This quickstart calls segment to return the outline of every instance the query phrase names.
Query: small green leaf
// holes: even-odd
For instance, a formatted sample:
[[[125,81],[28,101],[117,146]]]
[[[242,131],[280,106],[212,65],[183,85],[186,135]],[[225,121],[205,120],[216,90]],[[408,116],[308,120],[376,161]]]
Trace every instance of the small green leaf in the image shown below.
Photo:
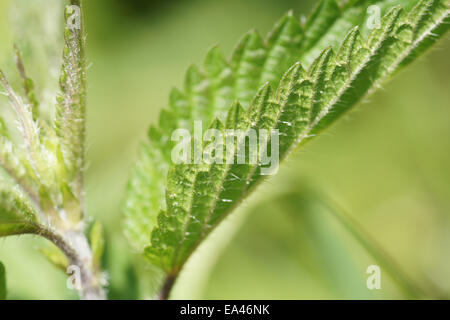
[[[57,268],[66,273],[67,269],[69,266],[69,260],[61,250],[55,246],[51,244],[47,245],[49,246],[43,247],[39,247],[38,250],[44,255],[47,260]]]
[[[90,233],[90,241],[93,258],[92,259],[93,266],[95,270],[100,270],[102,257],[103,257],[105,244],[103,228],[101,223],[97,221],[93,226]]]

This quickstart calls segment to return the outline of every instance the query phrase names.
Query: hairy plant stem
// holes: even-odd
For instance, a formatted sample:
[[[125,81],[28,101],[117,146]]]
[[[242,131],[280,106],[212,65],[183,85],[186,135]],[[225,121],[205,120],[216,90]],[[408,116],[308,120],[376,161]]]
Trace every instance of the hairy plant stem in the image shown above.
[[[92,253],[85,235],[79,231],[68,231],[63,235],[58,234],[52,230],[39,227],[37,234],[47,239],[57,246],[66,256],[68,258],[70,266],[75,266],[79,268],[80,276],[79,291],[80,297],[84,300],[103,300],[107,298],[103,287],[103,281],[100,270],[94,270],[92,259]]]

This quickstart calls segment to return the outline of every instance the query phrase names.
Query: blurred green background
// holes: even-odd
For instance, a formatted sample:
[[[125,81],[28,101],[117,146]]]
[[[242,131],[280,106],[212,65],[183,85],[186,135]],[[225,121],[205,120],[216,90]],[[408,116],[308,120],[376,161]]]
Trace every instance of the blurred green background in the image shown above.
[[[175,290],[174,298],[239,299],[368,299],[372,298],[389,299],[405,298],[405,294],[382,266],[382,290],[369,291],[366,287],[368,265],[379,264],[321,203],[321,194],[334,200],[396,260],[401,270],[435,296],[450,297],[450,42],[447,37],[433,51],[398,76],[334,127],[283,164],[278,175],[267,182],[210,238],[188,265]],[[294,9],[297,16],[308,14],[315,1],[297,0],[153,0],[87,0],[85,9],[88,34],[89,80],[87,197],[89,214],[104,224],[107,230],[108,246],[104,263],[110,277],[110,298],[147,298],[157,283],[151,276],[152,272],[130,248],[122,233],[120,206],[130,167],[136,157],[139,142],[144,140],[148,126],[156,121],[160,109],[167,105],[169,89],[182,84],[185,71],[190,64],[202,62],[208,49],[218,43],[228,56],[243,33],[255,26],[264,35],[287,10]],[[64,275],[52,267],[36,250],[39,238],[21,237],[0,240],[0,259],[6,265],[10,298],[27,299],[77,298],[75,294],[66,288]],[[10,7],[14,0],[0,0],[0,61],[7,66],[12,63],[12,35]],[[41,78],[39,66],[32,65],[32,77]],[[320,196],[316,198],[307,196],[312,192]],[[7,107],[3,98],[1,108]]]

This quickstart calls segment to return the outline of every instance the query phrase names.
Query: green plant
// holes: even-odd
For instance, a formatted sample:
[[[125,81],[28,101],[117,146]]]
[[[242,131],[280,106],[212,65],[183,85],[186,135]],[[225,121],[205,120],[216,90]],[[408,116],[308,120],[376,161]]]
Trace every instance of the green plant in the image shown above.
[[[167,275],[165,296],[187,260],[198,245],[220,221],[240,203],[263,179],[260,173],[262,165],[170,165],[171,134],[174,129],[186,124],[189,129],[194,119],[214,120],[211,126],[217,129],[278,129],[280,133],[280,160],[284,159],[290,152],[307,142],[345,113],[348,109],[376,89],[386,78],[407,65],[447,30],[448,10],[445,3],[436,1],[420,2],[408,13],[397,7],[391,8],[381,21],[381,27],[370,32],[364,28],[366,2],[362,1],[349,3],[340,9],[335,1],[321,1],[303,29],[291,13],[281,19],[265,43],[255,30],[244,36],[234,53],[229,66],[221,56],[217,48],[213,48],[207,56],[203,72],[192,66],[187,72],[184,94],[176,90],[172,92],[170,109],[162,112],[158,128],[151,128],[149,134],[151,145],[144,148],[130,185],[126,210],[128,219],[127,230],[129,237],[151,262],[164,270]],[[347,34],[336,55],[330,45],[337,47],[341,40],[335,34]],[[227,114],[224,110],[233,100],[237,101]],[[294,64],[285,74],[284,70],[295,61],[302,62]],[[412,6],[415,1],[405,1],[403,5]],[[270,88],[280,82],[276,93]],[[311,64],[306,71],[302,66]],[[350,24],[358,26],[348,30]],[[151,245],[147,238],[151,232]],[[388,5],[380,0],[379,5]]]
[[[300,24],[291,11],[280,20],[265,41],[255,30],[246,34],[236,48],[230,61],[225,60],[217,47],[209,51],[202,68],[191,66],[187,73],[184,92],[176,89],[171,92],[169,109],[161,111],[158,126],[152,126],[149,131],[150,143],[141,146],[140,158],[133,171],[125,200],[126,234],[136,249],[166,277],[159,297],[166,300],[184,264],[207,235],[265,179],[263,172],[269,166],[260,160],[252,164],[246,154],[244,163],[239,163],[240,151],[247,150],[245,137],[252,130],[257,132],[278,130],[279,135],[257,145],[257,155],[273,155],[274,146],[281,160],[324,130],[393,75],[416,59],[445,34],[449,27],[448,1],[442,0],[380,0],[376,1],[354,0],[339,4],[334,0],[321,0],[304,24]],[[64,35],[65,45],[55,117],[50,121],[41,115],[32,82],[27,75],[20,51],[16,48],[16,62],[22,81],[22,95],[15,91],[1,71],[0,80],[18,120],[19,130],[11,133],[4,121],[0,121],[0,164],[6,174],[0,186],[0,236],[35,234],[50,240],[59,250],[52,247],[41,250],[53,263],[64,270],[71,266],[79,267],[81,279],[79,290],[83,298],[106,298],[103,288],[105,283],[100,262],[104,247],[101,224],[94,224],[89,241],[86,235],[87,224],[84,200],[86,82],[85,36],[82,23],[75,27],[67,22]],[[220,134],[215,143],[227,145],[227,130],[239,130],[243,135],[232,140],[231,152],[222,154],[208,144],[193,139],[193,156],[198,150],[212,158],[219,156],[232,161],[224,163],[173,163],[174,142],[171,138],[174,130],[183,129],[193,133],[198,119]],[[385,15],[375,27],[366,23],[371,17],[367,10],[368,5],[376,5]],[[73,6],[66,10],[66,20],[76,14]],[[82,0],[71,0],[71,5],[82,8]]]
[[[72,28],[67,24],[64,34],[65,43],[60,81],[60,93],[57,98],[56,114],[54,119],[48,121],[40,114],[39,104],[36,100],[33,88],[33,82],[27,75],[19,49],[15,47],[15,57],[23,87],[23,96],[13,89],[1,70],[0,80],[18,120],[18,132],[10,133],[3,120],[1,122],[1,167],[6,173],[0,193],[1,212],[0,221],[0,236],[6,236],[24,234],[33,234],[41,236],[51,241],[64,253],[66,259],[59,259],[64,270],[70,265],[79,266],[81,281],[80,294],[86,298],[104,298],[101,273],[95,258],[102,253],[92,251],[84,233],[85,229],[84,187],[83,178],[84,173],[86,88],[86,72],[85,39],[82,25],[77,28]],[[56,258],[62,256],[54,247],[42,250],[54,263]],[[81,0],[72,0],[71,5],[81,7]],[[68,19],[74,12],[69,6],[66,14]]]

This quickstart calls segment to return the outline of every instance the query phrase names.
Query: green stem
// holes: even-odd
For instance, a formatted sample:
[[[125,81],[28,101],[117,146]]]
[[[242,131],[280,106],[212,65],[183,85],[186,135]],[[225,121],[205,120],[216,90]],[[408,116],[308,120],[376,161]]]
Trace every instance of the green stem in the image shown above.
[[[320,196],[319,200],[328,210],[344,227],[368,252],[373,258],[377,260],[390,275],[393,280],[398,284],[405,296],[411,299],[418,299],[430,296],[440,296],[426,290],[405,273],[402,268],[391,255],[389,255],[379,243],[369,235],[369,233],[356,221],[339,206],[331,200]]]

